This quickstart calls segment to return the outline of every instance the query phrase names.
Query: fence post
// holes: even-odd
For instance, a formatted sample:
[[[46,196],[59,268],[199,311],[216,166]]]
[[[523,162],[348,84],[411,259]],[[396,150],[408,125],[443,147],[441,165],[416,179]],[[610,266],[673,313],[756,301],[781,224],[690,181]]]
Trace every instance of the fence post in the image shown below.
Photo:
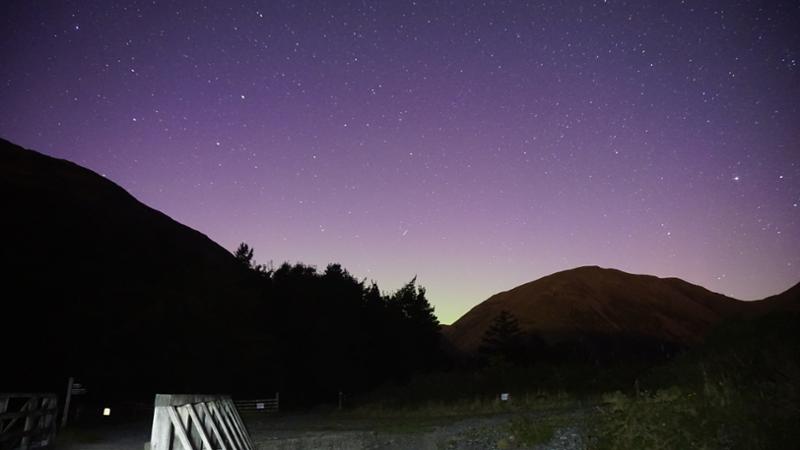
[[[172,448],[172,424],[168,413],[165,408],[159,405],[159,399],[160,395],[157,395],[156,400],[156,404],[154,410],[153,422],[150,445],[152,450],[167,450]]]
[[[65,398],[65,404],[63,413],[62,418],[61,427],[64,428],[67,423],[69,411],[71,400],[72,389],[74,381],[74,377],[69,377],[67,387]]]

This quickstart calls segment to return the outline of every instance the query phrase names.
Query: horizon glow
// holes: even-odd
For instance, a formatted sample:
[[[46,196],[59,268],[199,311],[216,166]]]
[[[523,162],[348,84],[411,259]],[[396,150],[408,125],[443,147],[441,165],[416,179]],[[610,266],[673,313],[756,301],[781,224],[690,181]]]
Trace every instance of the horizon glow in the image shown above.
[[[758,299],[781,292],[800,281],[800,33],[800,5],[790,2],[749,3],[720,1],[472,2],[173,2],[29,2],[2,5],[0,136],[20,145],[84,165],[119,184],[144,203],[205,234],[232,252],[241,241],[254,247],[258,262],[302,262],[320,267],[338,261],[356,277],[376,281],[385,292],[396,289],[416,275],[443,323],[450,323],[493,294],[561,270],[588,264],[679,278],[740,299]]]

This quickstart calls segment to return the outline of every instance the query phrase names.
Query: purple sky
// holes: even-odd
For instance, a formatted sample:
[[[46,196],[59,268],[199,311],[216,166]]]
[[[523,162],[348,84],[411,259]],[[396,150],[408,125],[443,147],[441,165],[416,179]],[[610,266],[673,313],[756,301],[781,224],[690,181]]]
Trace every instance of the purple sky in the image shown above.
[[[492,294],[559,270],[590,264],[681,278],[742,299],[759,298],[786,290],[800,279],[800,3],[727,1],[554,1],[528,2],[322,1],[295,2],[103,1],[5,2],[0,7],[0,136],[54,156],[69,159],[107,176],[147,204],[204,233],[232,251],[241,240],[254,245],[259,262],[301,261],[319,266],[338,260],[356,276],[376,280],[384,290],[393,290],[416,274],[445,324]]]

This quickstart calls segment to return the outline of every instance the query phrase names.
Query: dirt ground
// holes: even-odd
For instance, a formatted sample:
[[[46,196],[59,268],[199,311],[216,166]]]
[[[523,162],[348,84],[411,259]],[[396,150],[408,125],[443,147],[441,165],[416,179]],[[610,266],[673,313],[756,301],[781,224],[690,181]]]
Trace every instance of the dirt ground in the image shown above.
[[[464,417],[420,418],[363,418],[327,412],[321,413],[263,415],[244,415],[243,419],[258,450],[309,449],[327,449],[331,450],[358,449],[421,450],[433,449],[476,450],[510,448],[529,448],[539,450],[577,450],[585,448],[580,431],[576,426],[561,427],[549,442],[535,446],[523,446],[509,429],[510,421],[520,417],[519,413]],[[54,450],[143,450],[145,442],[149,440],[151,421],[143,419],[124,423],[100,425],[89,428],[79,427],[65,430],[58,437]]]
[[[571,426],[566,426],[556,431],[555,436],[546,444],[535,446],[522,445],[509,428],[510,421],[521,418],[521,413],[507,413],[464,417],[393,418],[363,418],[334,415],[298,415],[269,418],[247,417],[248,425],[255,444],[259,450],[309,449],[328,449],[332,450],[357,449],[424,450],[430,449],[481,450],[508,448],[546,450],[576,450],[585,448],[579,428]],[[549,414],[540,412],[527,417],[534,420],[536,415]]]
[[[124,423],[105,424],[97,423],[90,425],[78,425],[70,426],[58,433],[53,450],[143,450],[145,442],[149,441],[152,424],[152,418],[141,418]]]

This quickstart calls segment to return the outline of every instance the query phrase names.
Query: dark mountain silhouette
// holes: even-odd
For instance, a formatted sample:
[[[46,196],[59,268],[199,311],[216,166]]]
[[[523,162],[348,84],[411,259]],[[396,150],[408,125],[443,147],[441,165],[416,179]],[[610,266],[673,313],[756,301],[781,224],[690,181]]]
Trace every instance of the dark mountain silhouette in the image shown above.
[[[315,386],[321,396],[339,389],[366,389],[391,379],[407,379],[411,372],[435,366],[439,348],[450,356],[477,350],[492,321],[504,309],[514,316],[522,333],[537,334],[551,343],[580,340],[595,342],[609,336],[663,344],[687,345],[699,341],[721,318],[764,314],[775,309],[800,311],[800,285],[761,302],[741,302],[674,278],[665,279],[588,266],[555,274],[493,296],[441,331],[450,339],[438,346],[439,326],[422,289],[410,283],[392,295],[382,295],[377,286],[366,286],[336,264],[319,273],[309,266],[285,264],[274,271],[241,260],[202,234],[141,203],[119,186],[88,169],[0,140],[0,229],[5,240],[0,249],[0,342],[4,343],[3,366],[15,369],[0,371],[0,386],[15,390],[44,390],[47,382],[77,375],[97,387],[107,383],[115,390],[183,392],[253,390],[278,385],[297,390]]]
[[[768,297],[761,301],[754,302],[751,308],[760,314],[764,314],[774,311],[786,311],[800,313],[800,282],[781,294]]]
[[[139,202],[118,185],[85,168],[0,140],[0,206],[3,212],[0,228],[5,241],[0,249],[0,270],[3,276],[0,330],[5,349],[4,367],[25,367],[25,371],[1,371],[16,383],[34,384],[38,378],[86,373],[129,373],[133,384],[143,384],[150,378],[164,380],[171,368],[181,364],[210,373],[217,372],[218,363],[229,357],[224,350],[239,339],[230,329],[244,325],[240,313],[255,299],[248,285],[249,272],[227,251],[200,233]]]
[[[514,315],[524,333],[535,333],[552,343],[573,340],[586,342],[604,338],[620,338],[683,346],[700,342],[709,330],[722,319],[740,316],[746,317],[764,313],[777,309],[790,309],[799,306],[800,284],[783,294],[756,302],[739,301],[676,278],[660,278],[648,275],[635,275],[612,269],[588,266],[559,272],[495,295],[476,306],[442,332],[462,352],[473,353],[477,351],[483,337],[493,320],[504,310]]]
[[[280,390],[282,404],[309,405],[337,398],[338,391],[361,392],[390,380],[406,380],[416,371],[430,370],[440,364],[438,321],[422,287],[413,280],[394,293],[383,294],[376,284],[366,285],[337,264],[330,264],[323,271],[301,264],[283,264],[273,270],[255,263],[253,249],[243,244],[234,256],[202,234],[137,201],[123,189],[98,174],[74,164],[0,141],[0,230],[5,239],[0,249],[0,342],[5,348],[0,356],[0,389],[19,391],[61,390],[67,376],[76,376],[94,392],[123,397],[150,397],[153,392],[225,392],[246,395],[263,395]]]

